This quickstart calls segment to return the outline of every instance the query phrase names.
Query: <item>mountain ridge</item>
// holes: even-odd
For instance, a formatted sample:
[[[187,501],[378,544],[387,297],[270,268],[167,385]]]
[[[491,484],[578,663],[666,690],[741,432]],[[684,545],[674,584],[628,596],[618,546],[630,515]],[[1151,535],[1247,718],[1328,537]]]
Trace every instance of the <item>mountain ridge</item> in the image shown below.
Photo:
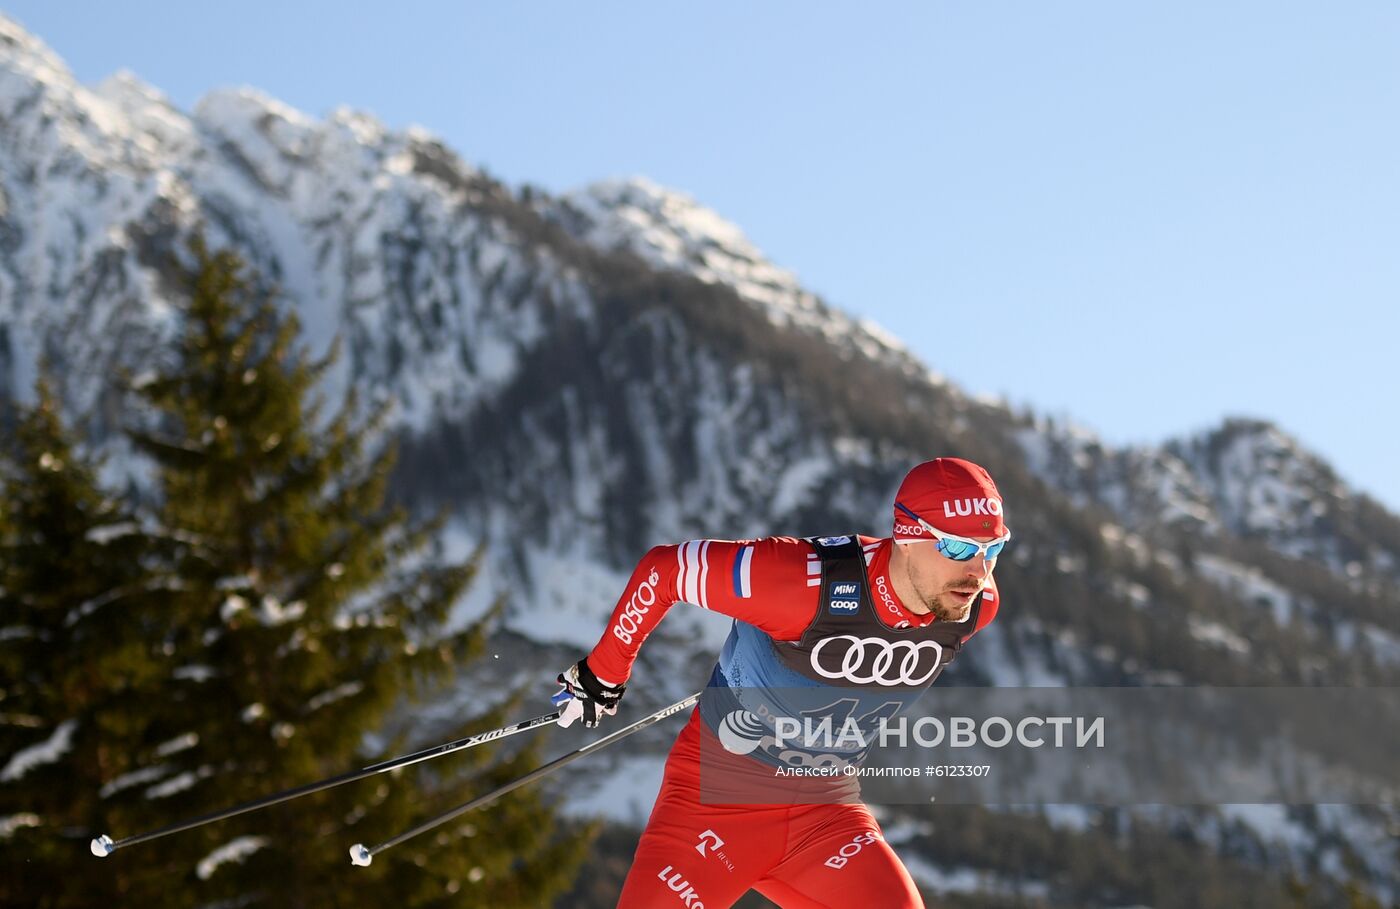
[[[738,228],[681,194],[640,179],[600,184],[561,196],[504,187],[424,130],[395,131],[348,107],[316,120],[252,89],[211,92],[187,115],[132,75],[118,74],[89,91],[39,42],[0,15],[0,396],[26,399],[40,355],[61,371],[61,393],[95,445],[113,455],[113,479],[140,482],[140,462],[123,447],[119,427],[142,416],[109,384],[111,375],[149,366],[181,310],[167,271],[195,231],[238,251],[302,321],[307,343],[319,352],[339,336],[346,352],[325,391],[398,401],[391,426],[402,452],[394,493],[417,509],[449,508],[448,550],[487,545],[490,568],[460,616],[471,617],[497,595],[510,597],[506,630],[520,637],[512,678],[531,679],[596,637],[633,561],[653,543],[694,537],[886,531],[889,497],[907,465],[938,452],[973,457],[998,476],[1017,536],[1000,569],[1008,610],[949,677],[950,684],[1393,684],[1400,672],[1400,623],[1395,615],[1400,519],[1354,495],[1321,460],[1269,423],[1241,421],[1152,447],[1122,449],[958,389],[881,330],[830,306],[757,251]],[[723,625],[696,610],[675,609],[644,655],[638,703],[679,695],[706,670]],[[1377,858],[1367,871],[1378,886],[1397,886],[1397,873]]]

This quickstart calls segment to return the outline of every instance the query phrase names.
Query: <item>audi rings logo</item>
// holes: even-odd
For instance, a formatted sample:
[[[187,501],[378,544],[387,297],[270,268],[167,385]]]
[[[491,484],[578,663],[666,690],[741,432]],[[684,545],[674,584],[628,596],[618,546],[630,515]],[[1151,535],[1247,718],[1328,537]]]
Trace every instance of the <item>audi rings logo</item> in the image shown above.
[[[942,646],[937,641],[889,641],[879,638],[860,638],[853,635],[838,635],[822,639],[811,652],[811,665],[818,674],[829,679],[843,679],[857,684],[900,685],[917,686],[929,682],[939,670],[943,654]],[[834,655],[839,652],[839,666]]]

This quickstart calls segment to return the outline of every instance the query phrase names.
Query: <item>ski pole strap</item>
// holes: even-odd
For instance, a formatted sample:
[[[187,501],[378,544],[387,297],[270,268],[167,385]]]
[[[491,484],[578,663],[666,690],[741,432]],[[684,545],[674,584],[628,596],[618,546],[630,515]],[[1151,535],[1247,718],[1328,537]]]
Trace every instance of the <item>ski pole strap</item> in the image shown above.
[[[90,847],[94,855],[105,857],[118,849],[187,830],[308,795],[384,772],[442,756],[556,722],[560,713],[556,711],[503,727],[425,749],[322,780],[279,792],[216,812],[169,825],[159,829],[113,841],[109,836],[101,835],[93,840]]]
[[[602,749],[640,730],[669,717],[695,704],[701,696],[700,691],[688,697],[548,763],[471,801],[452,809],[373,847],[356,844],[349,849],[353,865],[368,866],[373,856],[472,810],[487,805],[512,791],[551,773],[588,754]]]

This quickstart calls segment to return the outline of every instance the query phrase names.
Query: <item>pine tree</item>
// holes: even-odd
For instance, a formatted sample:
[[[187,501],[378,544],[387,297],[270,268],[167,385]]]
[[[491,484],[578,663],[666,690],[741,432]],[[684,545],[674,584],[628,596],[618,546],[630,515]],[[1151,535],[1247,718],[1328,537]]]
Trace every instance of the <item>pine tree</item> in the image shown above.
[[[560,836],[538,793],[519,791],[477,814],[377,857],[371,868],[351,868],[346,851],[351,842],[374,843],[536,766],[533,751],[481,748],[122,850],[102,861],[86,855],[86,839],[105,831],[117,838],[348,770],[425,744],[408,740],[403,713],[417,699],[440,691],[464,663],[481,655],[485,624],[450,629],[451,608],[470,583],[477,563],[445,564],[433,546],[442,521],[418,521],[384,503],[394,452],[374,448],[387,412],[380,407],[364,415],[353,396],[330,415],[316,389],[335,355],[314,362],[298,344],[298,325],[230,252],[211,253],[196,242],[187,273],[188,309],[167,360],[153,376],[132,382],[150,414],[129,436],[155,463],[155,504],[129,534],[92,534],[85,525],[42,543],[8,507],[6,543],[48,549],[49,568],[6,569],[4,626],[37,627],[31,609],[10,620],[9,603],[30,603],[46,576],[90,577],[89,587],[52,593],[54,617],[127,590],[143,594],[105,646],[133,652],[120,675],[97,671],[89,681],[99,702],[115,680],[140,709],[120,712],[117,730],[94,726],[45,777],[37,767],[22,779],[53,786],[56,800],[81,788],[85,811],[67,814],[64,853],[40,905],[89,906],[114,898],[145,907],[205,905],[330,906],[542,906],[567,885],[586,848],[586,835]],[[34,676],[33,691],[54,685],[56,676],[31,639],[9,632],[3,641],[5,709],[47,724],[12,739],[33,742],[74,712],[73,694],[55,691],[46,701],[11,701],[11,671]],[[519,713],[514,700],[497,691],[478,714],[437,732],[451,738],[500,725]],[[102,499],[91,483],[69,497]],[[391,739],[370,750],[366,742],[387,733]],[[132,550],[113,559],[121,540]],[[122,615],[103,606],[90,615]]]
[[[445,566],[427,556],[442,521],[418,523],[383,503],[393,463],[393,450],[370,451],[387,412],[381,406],[362,419],[353,395],[329,419],[313,390],[335,355],[314,363],[297,345],[299,328],[226,251],[212,254],[196,243],[189,290],[190,308],[171,369],[143,386],[144,397],[164,419],[160,431],[132,434],[160,465],[161,524],[194,541],[176,555],[191,607],[186,643],[207,642],[205,659],[214,672],[199,699],[200,740],[218,741],[224,761],[237,764],[207,784],[226,803],[362,764],[365,733],[379,730],[406,696],[432,692],[482,649],[483,625],[448,632],[450,609],[469,583],[476,564]],[[370,781],[272,809],[227,831],[264,847],[208,876],[213,895],[261,893],[269,904],[296,906],[356,904],[539,906],[567,883],[583,852],[583,840],[554,837],[552,819],[535,794],[523,793],[440,833],[389,852],[368,869],[349,869],[345,851],[353,841],[374,842],[531,767],[532,752],[489,764],[484,748],[376,785]],[[509,703],[450,732],[501,725]]]
[[[139,864],[97,868],[86,844],[101,820],[133,830],[161,823],[160,779],[177,777],[188,769],[178,742],[165,735],[168,702],[162,697],[171,671],[162,634],[175,592],[156,567],[169,547],[143,529],[128,508],[98,487],[98,464],[83,455],[63,421],[47,382],[38,383],[36,405],[21,409],[0,435],[0,665],[0,848],[6,856],[6,873],[0,876],[0,904],[19,906],[91,906],[122,893],[154,892],[172,871],[197,859],[194,842],[176,843]],[[157,899],[151,906],[178,905],[177,901]]]

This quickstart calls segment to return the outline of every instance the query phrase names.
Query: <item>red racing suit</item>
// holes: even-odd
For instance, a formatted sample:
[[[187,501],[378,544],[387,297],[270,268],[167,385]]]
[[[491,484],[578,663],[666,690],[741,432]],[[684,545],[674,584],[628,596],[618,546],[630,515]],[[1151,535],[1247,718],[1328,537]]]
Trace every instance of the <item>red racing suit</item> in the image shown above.
[[[712,804],[701,796],[700,755],[720,753],[714,730],[696,709],[668,755],[661,791],[640,842],[618,906],[714,909],[728,906],[752,888],[785,907],[923,907],[912,878],[884,839],[877,822],[864,804]],[[822,547],[804,539],[777,537],[746,541],[698,540],[652,548],[636,567],[601,639],[587,658],[590,668],[604,683],[625,684],[643,641],[676,602],[686,602],[735,618],[735,628],[710,685],[721,679],[721,667],[733,677],[750,667],[723,664],[761,660],[766,650],[798,646],[820,622],[824,601]],[[933,615],[911,613],[898,598],[888,574],[893,541],[862,536],[855,539],[865,563],[865,599],[887,629],[920,629],[935,622]],[[990,579],[980,601],[958,634],[959,644],[992,621],[1000,604],[995,582]],[[733,646],[739,631],[761,642],[757,649]],[[845,551],[856,553],[850,538],[822,538],[821,543],[846,541]],[[827,609],[846,608],[841,600]]]

